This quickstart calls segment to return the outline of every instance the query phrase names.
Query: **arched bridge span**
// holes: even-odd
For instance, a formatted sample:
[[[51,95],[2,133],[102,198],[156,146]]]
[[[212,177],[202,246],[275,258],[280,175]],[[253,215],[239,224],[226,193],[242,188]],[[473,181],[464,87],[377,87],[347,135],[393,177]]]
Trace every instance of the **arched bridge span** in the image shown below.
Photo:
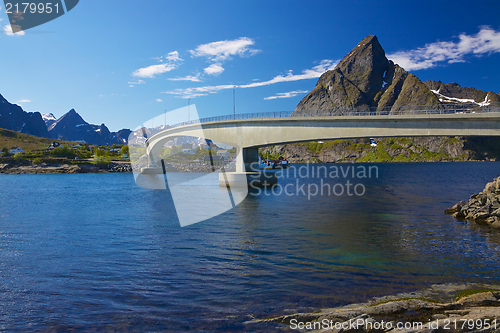
[[[309,141],[355,138],[395,137],[406,136],[500,136],[500,112],[484,112],[482,113],[423,114],[343,116],[297,117],[258,119],[233,119],[191,124],[170,128],[157,133],[150,137],[147,141],[147,152],[151,164],[156,164],[155,156],[167,141],[177,137],[186,136],[200,137],[229,144],[242,149],[242,154],[238,154],[237,161],[237,172],[243,171],[243,165],[249,170],[250,163],[256,162],[258,158],[258,148],[264,146]]]

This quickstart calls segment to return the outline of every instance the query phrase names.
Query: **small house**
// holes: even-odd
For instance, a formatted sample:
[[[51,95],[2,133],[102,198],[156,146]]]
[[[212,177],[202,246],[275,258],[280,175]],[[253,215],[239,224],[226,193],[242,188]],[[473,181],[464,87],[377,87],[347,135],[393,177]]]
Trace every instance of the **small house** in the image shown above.
[[[193,147],[193,145],[191,144],[182,144],[182,152],[185,154],[190,154],[194,152]]]
[[[217,156],[220,156],[224,158],[224,159],[228,159],[230,157],[230,153],[229,151],[225,149],[222,149],[217,151]]]
[[[51,143],[47,148],[49,150],[56,148],[60,146],[60,143],[55,141]]]
[[[19,147],[13,147],[10,149],[10,153],[12,154],[21,153],[25,152]]]

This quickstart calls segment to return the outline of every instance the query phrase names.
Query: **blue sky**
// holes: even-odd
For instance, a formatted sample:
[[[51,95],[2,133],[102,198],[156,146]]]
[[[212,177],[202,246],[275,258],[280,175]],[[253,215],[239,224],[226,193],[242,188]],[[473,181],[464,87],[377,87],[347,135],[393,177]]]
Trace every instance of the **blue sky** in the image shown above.
[[[413,2],[391,1],[246,1],[92,0],[82,0],[73,10],[57,19],[19,34],[11,35],[5,8],[1,8],[0,60],[2,65],[0,80],[0,93],[11,102],[20,104],[25,110],[52,113],[58,118],[73,107],[88,122],[96,124],[105,123],[113,132],[122,128],[132,128],[164,112],[186,106],[189,102],[196,105],[200,117],[233,114],[233,85],[236,97],[236,113],[279,111],[291,111],[315,85],[320,74],[333,66],[368,34],[376,34],[388,56],[423,80],[439,80],[499,93],[500,89],[500,1],[423,1]]]

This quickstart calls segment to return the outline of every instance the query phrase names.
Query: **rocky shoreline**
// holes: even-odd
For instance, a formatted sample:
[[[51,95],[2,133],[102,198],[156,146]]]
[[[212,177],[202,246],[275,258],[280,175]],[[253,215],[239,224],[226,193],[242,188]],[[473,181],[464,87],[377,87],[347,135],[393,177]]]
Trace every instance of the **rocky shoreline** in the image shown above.
[[[123,172],[133,172],[130,163],[113,163],[100,165],[94,164],[46,164],[48,163],[26,165],[20,164],[0,164],[0,174],[63,174],[86,173],[100,173]]]
[[[298,313],[266,319],[257,319],[246,323],[280,323],[300,332],[357,332],[390,332],[394,333],[405,332],[409,333],[424,332],[489,332],[500,333],[500,286],[480,285],[434,285],[429,289],[421,292],[377,298],[370,302],[351,305],[309,313]]]
[[[46,163],[38,164],[0,164],[0,174],[56,174],[91,173],[113,173],[117,172],[122,173],[126,173],[134,171],[131,163],[125,162],[111,162],[113,163],[99,165],[97,164],[69,164],[65,163],[61,164],[50,164]],[[199,172],[206,173],[213,172],[214,170],[211,165],[200,163],[169,163],[165,165],[167,172]],[[225,166],[225,172],[235,172],[235,164],[230,164]],[[146,166],[146,165],[137,164],[133,166],[139,171],[140,168]],[[214,171],[220,171],[222,167],[216,166]]]
[[[446,210],[445,213],[453,215],[456,218],[460,220],[466,220],[474,222],[481,225],[485,225],[496,229],[500,229],[500,177],[497,177],[494,181],[487,184],[482,192],[472,195],[468,201],[469,202],[462,201],[456,204],[451,208]]]

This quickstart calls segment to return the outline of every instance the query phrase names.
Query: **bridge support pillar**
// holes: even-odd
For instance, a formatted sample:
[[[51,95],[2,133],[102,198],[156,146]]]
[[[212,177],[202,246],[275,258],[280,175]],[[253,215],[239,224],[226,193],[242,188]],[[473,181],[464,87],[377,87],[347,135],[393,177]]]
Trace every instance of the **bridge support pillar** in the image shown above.
[[[236,165],[236,172],[222,173],[219,174],[219,186],[239,187],[246,186],[253,188],[260,187],[271,186],[277,183],[276,173],[272,171],[267,171],[259,170],[259,159],[258,148],[253,147],[249,148],[242,148],[241,154],[237,154]]]
[[[258,163],[259,159],[258,148],[252,147],[250,148],[242,148],[241,154],[237,154],[236,167],[236,172],[249,172],[258,171]]]

